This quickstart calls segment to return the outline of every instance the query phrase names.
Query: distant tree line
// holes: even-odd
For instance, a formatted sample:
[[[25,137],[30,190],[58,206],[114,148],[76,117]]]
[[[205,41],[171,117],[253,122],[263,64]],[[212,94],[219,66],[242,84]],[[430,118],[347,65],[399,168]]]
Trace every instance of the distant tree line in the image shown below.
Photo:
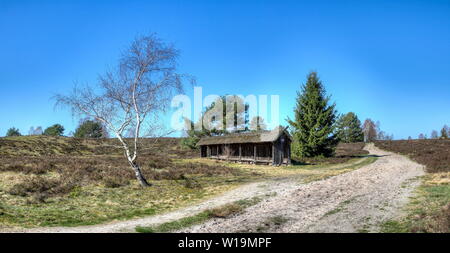
[[[388,134],[384,131],[381,130],[381,123],[378,121],[375,123],[372,119],[368,118],[370,119],[366,119],[362,127],[364,136],[364,142],[372,142],[378,140],[393,140],[394,138],[393,134]]]
[[[74,133],[68,135],[78,138],[108,138],[109,136],[107,129],[100,122],[87,118],[81,120],[79,124]],[[64,136],[65,127],[60,124],[55,124],[43,130],[42,126],[34,127],[30,127],[28,134],[30,136],[37,136],[41,135],[46,136]],[[9,137],[22,136],[21,131],[17,128],[13,127],[7,130],[6,136]]]
[[[444,125],[439,133],[436,129],[431,132],[430,139],[449,139],[450,135],[450,129],[448,125]],[[429,139],[427,135],[428,134],[421,133],[418,135],[418,139],[421,140],[425,139]],[[411,137],[407,138],[410,140],[413,138]]]

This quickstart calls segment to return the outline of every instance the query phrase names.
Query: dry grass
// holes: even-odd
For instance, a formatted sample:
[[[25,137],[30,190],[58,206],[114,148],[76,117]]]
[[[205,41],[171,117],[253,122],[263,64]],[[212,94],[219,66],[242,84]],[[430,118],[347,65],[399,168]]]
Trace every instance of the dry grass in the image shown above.
[[[136,232],[143,233],[164,233],[171,232],[192,226],[198,224],[205,222],[210,219],[216,218],[225,219],[243,211],[247,207],[257,204],[261,199],[255,198],[254,199],[250,199],[238,201],[234,203],[224,205],[213,209],[209,209],[192,216],[185,217],[178,220],[173,221],[160,224],[155,226],[145,227],[136,227]]]
[[[276,167],[267,165],[258,165],[234,163],[223,161],[219,161],[203,158],[199,158],[191,160],[187,159],[181,159],[176,161],[176,163],[194,162],[201,164],[206,164],[210,166],[214,166],[214,164],[222,165],[238,169],[241,171],[245,172],[254,179],[264,179],[277,178],[296,177],[300,176],[301,182],[306,183],[324,179],[354,170],[363,166],[367,165],[376,161],[376,157],[367,157],[363,158],[359,157],[354,157],[356,158],[347,159],[342,163],[324,163],[304,165],[296,165]]]
[[[35,136],[22,136],[20,137],[14,137],[0,138],[0,157],[13,156],[11,157],[32,156],[37,157],[44,156],[67,155],[73,156],[80,155],[113,155],[122,156],[123,152],[120,143],[115,139],[81,139],[65,137]],[[198,151],[186,149],[179,145],[180,138],[163,138],[155,139],[149,138],[141,140],[141,145],[142,151],[146,154],[151,154],[156,155],[161,154],[167,154],[171,157],[182,157],[186,158],[199,156]]]
[[[240,205],[235,203],[227,205],[221,207],[215,208],[211,210],[210,211],[210,217],[217,218],[226,218],[230,216],[238,213],[242,211],[243,209],[244,208]]]

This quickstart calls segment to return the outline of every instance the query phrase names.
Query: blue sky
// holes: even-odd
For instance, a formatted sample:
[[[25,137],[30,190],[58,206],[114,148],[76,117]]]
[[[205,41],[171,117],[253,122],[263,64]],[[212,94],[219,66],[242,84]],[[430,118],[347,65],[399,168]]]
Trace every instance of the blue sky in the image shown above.
[[[362,120],[369,117],[381,122],[382,129],[398,138],[416,137],[421,132],[429,134],[434,129],[438,130],[445,124],[450,124],[450,1],[444,1],[244,1],[33,1],[15,1],[1,0],[0,8],[0,135],[4,135],[8,127],[16,126],[25,134],[31,126],[48,126],[55,123],[62,123],[68,132],[74,130],[78,121],[66,110],[54,110],[54,103],[50,98],[55,94],[68,92],[75,82],[95,84],[98,74],[116,63],[119,55],[137,34],[155,32],[166,41],[174,43],[181,52],[179,63],[180,71],[197,76],[197,85],[202,86],[204,94],[268,94],[280,95],[281,119],[292,116],[296,93],[309,71],[317,70],[339,112],[355,111]],[[186,86],[186,94],[192,95],[192,86]]]

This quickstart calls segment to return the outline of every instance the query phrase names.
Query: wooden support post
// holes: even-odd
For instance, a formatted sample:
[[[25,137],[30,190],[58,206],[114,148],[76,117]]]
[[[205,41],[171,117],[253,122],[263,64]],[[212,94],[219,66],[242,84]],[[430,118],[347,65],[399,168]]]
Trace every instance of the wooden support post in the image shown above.
[[[287,147],[288,153],[288,165],[291,165],[291,146],[289,141],[288,143],[288,149]]]
[[[211,155],[210,147],[208,144],[206,153],[207,157],[210,157]]]
[[[275,165],[275,143],[272,143],[272,165]]]
[[[256,165],[257,150],[257,146],[258,145],[254,144],[254,161]]]
[[[242,159],[242,144],[239,144],[239,161],[243,160]]]

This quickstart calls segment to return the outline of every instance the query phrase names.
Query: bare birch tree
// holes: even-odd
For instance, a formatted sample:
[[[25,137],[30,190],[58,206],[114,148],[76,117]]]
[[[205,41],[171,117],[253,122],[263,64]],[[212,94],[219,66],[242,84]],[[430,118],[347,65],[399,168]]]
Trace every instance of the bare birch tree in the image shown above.
[[[364,138],[364,142],[372,142],[376,140],[377,138],[377,127],[373,120],[369,119],[366,119],[362,127],[363,128]]]
[[[126,158],[141,186],[145,187],[150,186],[143,174],[137,161],[139,154],[139,140],[143,137],[155,137],[162,128],[160,115],[166,111],[175,92],[182,92],[182,82],[189,76],[177,74],[177,60],[179,53],[173,46],[165,43],[152,33],[146,36],[139,36],[132,42],[130,46],[122,55],[116,68],[107,72],[99,77],[98,87],[94,89],[88,85],[83,88],[75,87],[70,95],[59,95],[55,97],[57,104],[70,107],[73,113],[81,117],[86,116],[93,118],[103,123],[108,129],[121,143]],[[131,130],[133,132],[132,136],[128,136]]]

